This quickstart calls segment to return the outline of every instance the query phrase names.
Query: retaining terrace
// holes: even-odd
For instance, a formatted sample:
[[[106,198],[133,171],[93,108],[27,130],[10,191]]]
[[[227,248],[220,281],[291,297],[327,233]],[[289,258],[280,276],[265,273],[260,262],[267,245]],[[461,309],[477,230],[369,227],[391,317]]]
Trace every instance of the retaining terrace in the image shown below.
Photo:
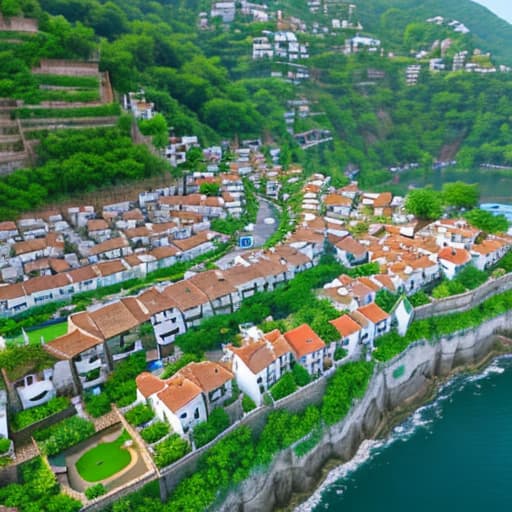
[[[424,319],[429,317],[461,312],[471,309],[488,299],[494,295],[508,291],[512,289],[512,272],[499,278],[491,278],[485,283],[476,289],[457,295],[441,299],[432,299],[431,303],[415,308],[414,313],[416,319]]]

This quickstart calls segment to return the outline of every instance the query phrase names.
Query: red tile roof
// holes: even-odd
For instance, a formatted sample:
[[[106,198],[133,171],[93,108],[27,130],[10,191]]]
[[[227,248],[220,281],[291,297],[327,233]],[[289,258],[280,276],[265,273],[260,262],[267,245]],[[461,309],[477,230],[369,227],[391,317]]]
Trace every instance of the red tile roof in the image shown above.
[[[135,380],[138,389],[142,395],[146,398],[148,398],[152,395],[164,389],[166,385],[165,381],[162,380],[148,372],[143,372],[137,376]]]
[[[346,337],[357,332],[361,330],[361,326],[356,322],[348,315],[344,315],[336,319],[329,322],[336,328],[342,337]]]
[[[356,310],[369,320],[375,324],[376,324],[389,318],[389,314],[382,310],[376,303],[371,303],[367,305],[361,307]]]
[[[445,247],[438,252],[438,258],[452,263],[455,265],[463,265],[471,261],[471,256],[467,250],[463,249],[458,249],[450,247]]]
[[[324,348],[326,346],[324,341],[313,331],[309,325],[305,324],[285,333],[284,337],[291,347],[298,359],[308,354],[313,353]]]

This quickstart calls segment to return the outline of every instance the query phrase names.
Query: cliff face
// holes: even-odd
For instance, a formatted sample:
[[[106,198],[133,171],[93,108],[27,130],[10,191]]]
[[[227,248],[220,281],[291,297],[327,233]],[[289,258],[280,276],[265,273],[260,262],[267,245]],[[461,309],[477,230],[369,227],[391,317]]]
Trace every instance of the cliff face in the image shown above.
[[[330,459],[334,458],[346,461],[352,458],[363,440],[374,437],[384,423],[397,408],[420,400],[426,396],[431,388],[435,377],[446,377],[457,368],[478,364],[490,353],[495,345],[495,333],[512,323],[512,312],[488,321],[475,329],[465,331],[443,339],[433,346],[424,341],[414,344],[393,360],[377,368],[364,397],[354,405],[344,420],[326,430],[320,442],[305,456],[298,458],[291,447],[278,454],[271,466],[265,471],[255,473],[235,490],[228,495],[218,510],[222,512],[270,512],[277,508],[284,507],[289,503],[294,493],[311,493],[318,484],[322,469]]]

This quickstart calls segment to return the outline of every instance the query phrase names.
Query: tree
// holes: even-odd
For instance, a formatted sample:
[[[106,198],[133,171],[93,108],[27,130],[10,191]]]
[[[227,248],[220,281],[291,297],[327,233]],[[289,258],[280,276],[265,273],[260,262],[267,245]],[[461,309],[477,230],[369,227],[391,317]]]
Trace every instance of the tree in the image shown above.
[[[479,209],[474,209],[466,213],[465,218],[470,224],[479,229],[488,233],[506,233],[509,227],[509,222],[503,214],[495,215],[489,212]]]
[[[148,120],[140,120],[139,125],[141,132],[145,135],[151,135],[153,144],[158,148],[162,148],[168,145],[169,139],[167,122],[165,118],[162,114],[158,113],[152,118]]]
[[[18,0],[3,0],[0,3],[0,9],[5,17],[18,16],[21,12],[21,8]]]
[[[454,207],[458,209],[471,209],[477,207],[479,200],[479,190],[477,184],[469,184],[459,181],[456,182],[444,184],[442,190],[443,200],[446,205]]]
[[[436,191],[430,188],[414,189],[407,196],[405,206],[406,211],[411,214],[420,219],[430,220],[434,220],[440,217],[443,211],[441,198],[439,192]]]
[[[220,192],[220,185],[217,183],[213,183],[205,182],[200,185],[199,191],[200,193],[211,197],[214,196],[218,196]]]

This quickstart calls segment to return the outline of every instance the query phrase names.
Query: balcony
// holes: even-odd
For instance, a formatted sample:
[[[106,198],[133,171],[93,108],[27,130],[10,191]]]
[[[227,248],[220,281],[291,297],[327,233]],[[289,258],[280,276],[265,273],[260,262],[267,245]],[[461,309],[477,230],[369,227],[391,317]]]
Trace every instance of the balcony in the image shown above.
[[[39,381],[34,381],[30,384],[17,387],[16,389],[22,403],[23,408],[26,409],[44,404],[56,396],[55,388],[51,380],[43,380]]]
[[[84,374],[79,375],[80,382],[84,390],[97,386],[105,381],[107,377],[107,372],[104,367],[100,367],[88,372]]]
[[[135,353],[143,350],[143,346],[141,340],[136,340],[133,344],[129,344],[119,349],[117,353],[112,354],[113,361],[119,361],[124,359]]]
[[[75,365],[76,369],[79,374],[85,374],[89,372],[93,371],[101,367],[104,363],[98,355],[96,355],[86,358],[75,361]]]

